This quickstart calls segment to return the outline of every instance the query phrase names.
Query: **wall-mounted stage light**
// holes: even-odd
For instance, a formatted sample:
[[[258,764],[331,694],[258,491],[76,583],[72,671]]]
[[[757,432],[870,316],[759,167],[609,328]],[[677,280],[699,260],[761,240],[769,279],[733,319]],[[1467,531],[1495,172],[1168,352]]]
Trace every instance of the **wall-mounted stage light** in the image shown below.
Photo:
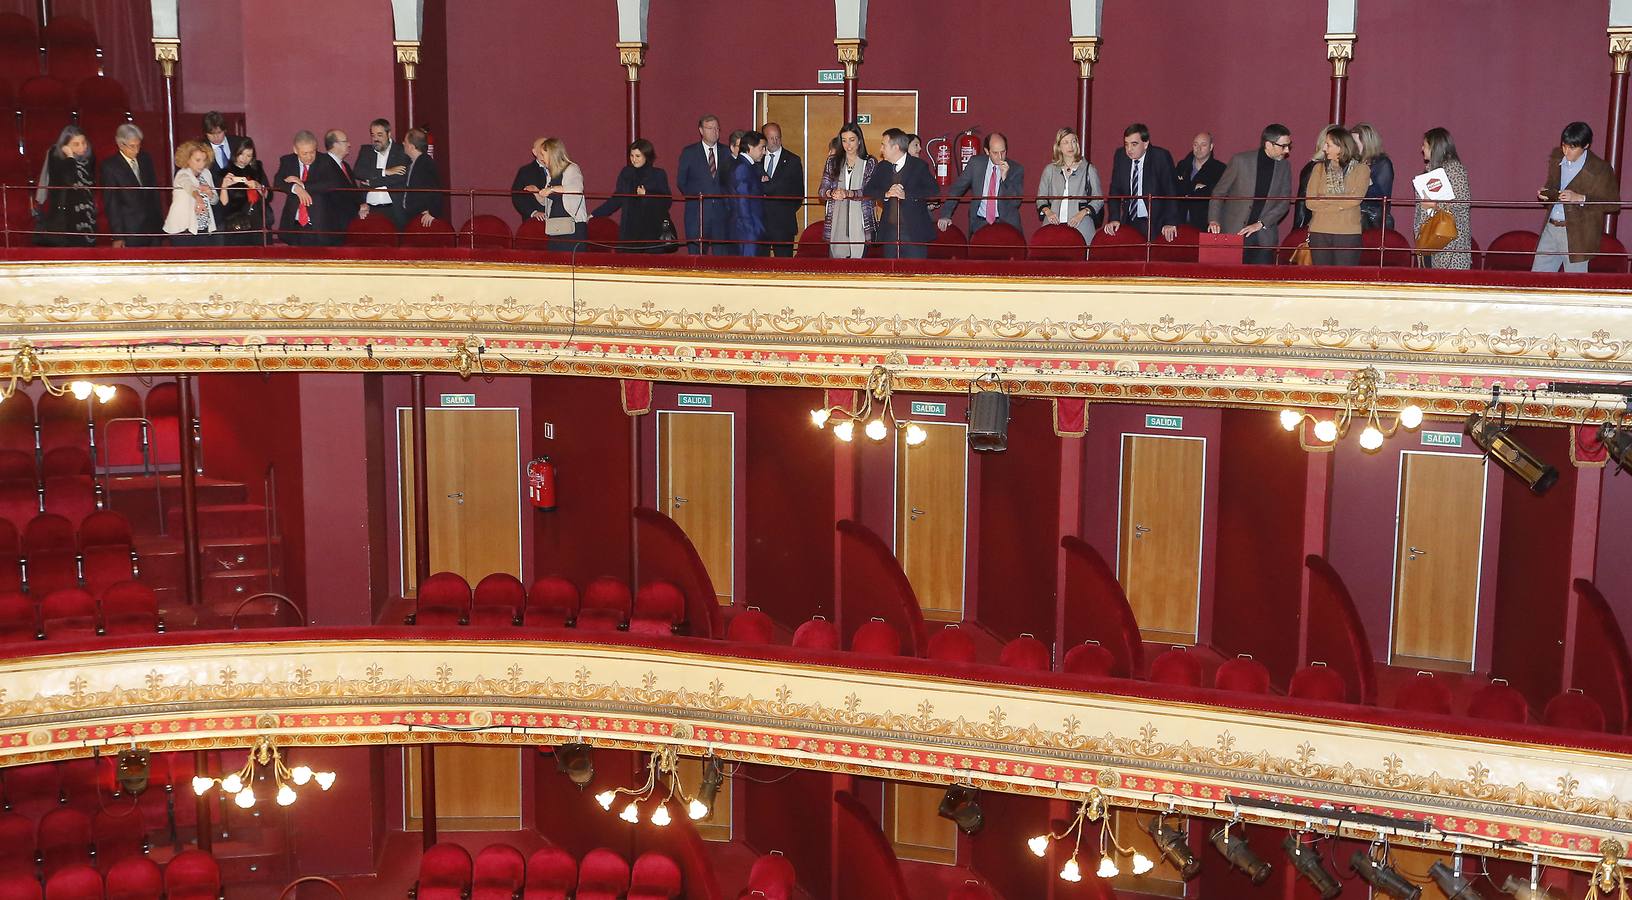
[[[1504,421],[1490,419],[1488,412],[1471,414],[1466,421],[1466,430],[1472,440],[1491,458],[1525,482],[1535,496],[1544,494],[1556,484],[1560,475],[1554,467],[1546,463],[1512,437],[1509,426]]]
[[[116,760],[116,777],[122,792],[135,796],[142,794],[149,786],[150,772],[149,751],[133,747],[119,753]]]
[[[1632,473],[1632,428],[1624,424],[1617,424],[1605,422],[1598,430],[1598,438],[1604,447],[1608,455],[1622,470]]]
[[[982,811],[978,801],[978,791],[972,786],[955,784],[948,788],[938,808],[938,815],[955,823],[958,829],[965,834],[973,835],[979,832],[984,824]]]
[[[1271,873],[1271,866],[1254,852],[1243,835],[1233,833],[1232,828],[1235,822],[1231,820],[1212,833],[1210,841],[1232,866],[1248,876],[1252,884],[1260,885],[1267,881]]]
[[[554,753],[556,760],[558,771],[565,775],[582,790],[594,780],[595,772],[591,745],[579,742],[558,745]]]
[[[1370,886],[1395,900],[1420,900],[1422,893],[1421,889],[1404,878],[1400,873],[1383,862],[1374,861],[1365,851],[1355,851],[1350,860],[1351,869]]]
[[[1473,889],[1470,882],[1442,861],[1435,861],[1429,866],[1428,875],[1445,895],[1446,900],[1483,900],[1482,896]]]
[[[1165,820],[1169,814],[1158,814],[1149,823],[1147,830],[1161,854],[1180,874],[1183,880],[1191,880],[1199,874],[1201,866],[1190,847],[1184,831],[1167,827]]]
[[[1007,445],[1007,430],[1010,419],[1010,398],[998,384],[995,374],[989,376],[993,389],[983,390],[977,389],[980,377],[971,382],[968,410],[968,442],[970,449],[979,452],[999,452],[1005,450]]]
[[[1322,900],[1336,900],[1342,893],[1342,886],[1336,877],[1322,866],[1319,849],[1316,845],[1302,843],[1302,833],[1288,835],[1281,843],[1297,873],[1311,884]]]

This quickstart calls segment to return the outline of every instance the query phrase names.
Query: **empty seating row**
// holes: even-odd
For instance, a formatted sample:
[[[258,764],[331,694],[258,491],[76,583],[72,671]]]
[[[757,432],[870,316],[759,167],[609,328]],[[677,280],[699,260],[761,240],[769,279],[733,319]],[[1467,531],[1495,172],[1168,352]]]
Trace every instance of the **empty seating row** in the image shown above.
[[[91,471],[90,456],[86,450],[78,447],[58,447],[45,454],[43,464],[36,469],[34,454],[16,450],[0,450],[0,517],[15,523],[27,522],[41,511],[62,516],[72,522],[81,522],[103,505],[105,499]]]
[[[41,476],[49,476],[46,468],[55,449],[76,448],[94,454],[93,461],[106,468],[158,468],[179,466],[181,433],[179,388],[175,381],[156,383],[143,398],[129,385],[113,385],[105,400],[79,400],[71,394],[42,394],[37,404],[28,394],[19,392],[0,403],[0,451],[18,451],[36,457]],[[57,470],[70,463],[65,456],[56,466]]]
[[[34,20],[15,12],[0,13],[0,79],[15,83],[46,72],[62,79],[75,80],[97,75],[101,68],[101,53],[93,24],[85,19],[69,15],[53,15],[44,28],[39,28]]]
[[[0,813],[0,876],[36,874],[36,869],[48,879],[68,868],[97,864],[108,867],[126,858],[142,856],[148,852],[147,830],[140,812],[132,806],[103,808],[90,815],[77,808],[64,807],[52,810],[35,822],[16,813]]]
[[[99,596],[116,584],[141,577],[131,527],[123,515],[110,510],[98,510],[84,517],[76,530],[69,518],[53,513],[42,513],[29,519],[20,536],[10,518],[0,517],[0,592],[22,591],[37,597],[61,590],[78,588]]]
[[[4,811],[0,816],[16,816],[29,823],[29,831],[48,814],[60,809],[73,809],[92,817],[105,810],[120,814],[130,809],[130,800],[117,783],[114,758],[106,756],[11,767],[0,770],[0,798]],[[178,787],[187,791],[194,772],[192,753],[150,753],[147,788],[134,799],[144,830],[173,842],[179,826],[191,826],[196,820],[194,803],[173,803]],[[7,858],[4,849],[16,842],[0,838],[0,859]],[[3,834],[21,834],[23,829],[14,824]],[[25,855],[36,853],[31,837]]]
[[[672,900],[680,895],[683,880],[679,866],[666,855],[650,852],[638,857],[633,868],[618,852],[604,848],[592,849],[579,864],[566,850],[552,846],[537,850],[524,860],[521,852],[505,844],[488,845],[473,860],[468,851],[456,844],[439,843],[426,850],[421,858],[418,878],[407,895],[414,900],[507,900],[524,895],[529,900],[620,900]]]
[[[624,630],[636,633],[664,635],[684,632],[685,596],[676,585],[659,579],[646,583],[632,596],[627,582],[608,575],[593,579],[582,591],[570,580],[560,576],[541,576],[529,589],[513,576],[500,572],[485,576],[473,591],[463,577],[449,571],[432,575],[419,587],[415,613],[407,617],[406,624],[446,626],[450,625],[556,627],[575,627],[586,630]]]
[[[0,898],[6,900],[156,900],[221,900],[220,866],[210,852],[190,849],[178,854],[162,867],[147,857],[139,855],[124,857],[106,868],[106,876],[91,865],[75,864],[63,867],[46,876],[43,883],[30,874],[0,871]]]
[[[151,634],[164,631],[164,622],[158,608],[156,593],[150,586],[134,581],[125,581],[111,585],[98,597],[78,588],[56,590],[44,595],[37,605],[30,596],[14,592],[0,592],[0,644],[35,640],[72,640],[101,635],[118,636]]]
[[[400,232],[390,220],[382,216],[371,216],[351,222],[344,239],[345,245],[356,247],[462,248],[480,250],[505,250],[540,251],[547,250],[551,241],[544,222],[530,219],[523,221],[513,234],[507,222],[499,216],[480,214],[471,217],[456,231],[447,219],[434,219],[427,225],[417,218],[411,218]],[[588,238],[592,250],[612,250],[619,236],[617,222],[604,218],[592,218],[589,222]]]

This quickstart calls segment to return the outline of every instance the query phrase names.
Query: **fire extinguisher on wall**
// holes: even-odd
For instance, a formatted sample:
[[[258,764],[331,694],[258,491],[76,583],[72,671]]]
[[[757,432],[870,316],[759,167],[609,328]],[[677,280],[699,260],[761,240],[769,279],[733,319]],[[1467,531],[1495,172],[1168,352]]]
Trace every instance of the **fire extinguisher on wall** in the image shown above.
[[[548,456],[531,460],[526,467],[526,481],[529,500],[533,507],[542,511],[554,511],[557,505],[557,484],[555,467]]]
[[[955,142],[956,148],[956,157],[959,171],[966,167],[971,159],[981,151],[982,140],[978,132],[974,129],[968,129],[958,135]]]
[[[945,187],[950,184],[954,177],[952,162],[952,147],[946,137],[936,137],[927,142],[925,151],[933,168],[935,179],[939,186]]]
[[[427,148],[426,153],[434,160],[437,156],[437,144],[434,132],[428,125],[422,125],[419,129],[424,131],[426,135]]]

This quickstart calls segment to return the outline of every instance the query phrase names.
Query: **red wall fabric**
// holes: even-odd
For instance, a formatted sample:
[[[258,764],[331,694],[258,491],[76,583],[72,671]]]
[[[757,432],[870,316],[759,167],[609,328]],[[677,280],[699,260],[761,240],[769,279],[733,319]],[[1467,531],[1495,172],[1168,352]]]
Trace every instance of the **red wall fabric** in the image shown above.
[[[595,779],[582,790],[559,771],[553,754],[548,752],[531,754],[534,816],[537,830],[542,837],[572,853],[577,860],[596,847],[606,847],[623,854],[632,864],[635,827],[621,820],[617,815],[627,803],[626,797],[610,811],[602,810],[593,797],[603,790],[638,786],[644,782],[647,755],[625,750],[598,748],[594,750]]]
[[[1626,536],[1632,533],[1632,477],[1618,469],[1613,462],[1604,470],[1600,496],[1595,574],[1593,580],[1616,615],[1624,632],[1632,628],[1632,553],[1626,553]],[[1632,631],[1622,636],[1632,643]]]
[[[622,412],[616,379],[546,377],[531,379],[535,445],[556,464],[558,473],[558,507],[553,513],[541,514],[535,530],[535,573],[566,575],[581,586],[599,575],[629,576],[631,569],[631,480],[630,418]],[[546,420],[559,424],[557,439],[545,441],[539,431]]]
[[[979,800],[985,823],[983,830],[967,843],[972,850],[968,865],[1002,895],[1010,899],[1045,897],[1048,881],[1056,875],[1048,871],[1047,866],[1030,852],[1026,842],[1031,838],[1049,831],[1049,799],[986,791],[980,794]]]
[[[1518,478],[1504,477],[1496,599],[1492,675],[1507,678],[1538,710],[1561,689],[1566,617],[1560,613],[1570,604],[1572,531],[1578,470],[1567,462],[1571,431],[1564,428],[1519,427],[1512,434],[1522,444],[1557,466],[1561,478],[1548,494],[1537,498]]]
[[[242,3],[228,0],[179,0],[179,16],[182,60],[177,70],[186,109],[199,113],[213,109],[228,112],[245,110],[245,70],[243,56],[246,35]],[[197,115],[177,116],[177,141],[198,137],[202,130]],[[149,51],[143,58],[145,65],[156,66]],[[162,111],[162,98],[154,109]],[[258,147],[263,156],[269,148]]]
[[[1009,639],[1026,632],[1053,646],[1055,635],[1055,589],[1056,531],[1059,504],[1058,481],[1062,440],[1053,434],[1051,405],[1046,399],[1014,398],[1005,452],[972,455],[980,470],[978,503],[972,511],[979,519],[979,542],[972,548],[978,555],[978,589],[973,618],[1002,638]]]
[[[740,794],[746,800],[735,805],[743,817],[736,832],[747,845],[761,854],[780,850],[794,866],[798,883],[815,898],[831,897],[832,839],[829,816],[824,813],[833,805],[833,776],[825,772],[742,765],[732,783],[734,795]]]
[[[376,809],[384,805],[374,793],[376,787],[372,774],[383,770],[380,750],[367,747],[311,747],[286,751],[289,765],[307,765],[315,769],[340,773],[330,791],[302,790],[294,814],[298,827],[291,829],[295,856],[302,872],[320,872],[326,874],[372,874],[387,834],[376,814]]]
[[[690,635],[707,638],[724,633],[720,604],[708,573],[694,546],[679,525],[662,513],[648,507],[638,507],[632,512],[636,523],[637,586],[660,580],[670,582],[682,591],[685,601],[685,617]]]
[[[832,618],[834,570],[833,512],[834,506],[834,440],[829,432],[815,430],[810,424],[809,411],[822,405],[821,391],[801,389],[753,388],[748,390],[746,469],[747,533],[740,547],[746,554],[747,589],[743,598],[791,629],[818,612]]]
[[[840,792],[834,796],[834,809],[836,816],[834,865],[837,882],[834,886],[834,896],[842,898],[871,898],[875,900],[907,900],[910,896],[894,853],[871,811],[848,792]]]
[[[865,527],[849,520],[841,520],[837,526],[839,533],[839,627],[843,648],[849,647],[857,629],[874,617],[882,618],[895,628],[901,639],[901,653],[907,656],[921,656],[926,646],[926,627],[918,602],[908,581],[898,562],[880,538]]]
[[[306,558],[305,587],[309,625],[372,624],[374,612],[382,606],[388,587],[384,580],[385,548],[377,543],[384,538],[383,461],[368,451],[379,444],[379,384],[377,376],[328,374],[300,376],[300,418],[306,423],[322,423],[319,440],[309,434],[301,446],[303,456],[299,483],[304,492],[304,539],[323,550]]]

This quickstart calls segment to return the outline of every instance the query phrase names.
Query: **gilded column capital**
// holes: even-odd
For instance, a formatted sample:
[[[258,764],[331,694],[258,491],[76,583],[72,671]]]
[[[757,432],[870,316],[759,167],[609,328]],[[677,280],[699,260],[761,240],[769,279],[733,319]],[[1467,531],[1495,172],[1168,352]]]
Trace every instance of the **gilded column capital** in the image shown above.
[[[172,78],[174,74],[174,68],[179,59],[179,39],[166,39],[156,38],[152,40],[154,46],[155,58],[160,64],[165,78]]]
[[[416,79],[416,68],[420,61],[419,55],[420,45],[418,41],[394,41],[393,45],[395,49],[395,60],[404,67],[404,80],[412,81]]]
[[[1614,75],[1626,75],[1632,68],[1632,27],[1622,27],[1612,27],[1608,29],[1609,47],[1609,53],[1612,59]]]
[[[643,66],[648,44],[643,42],[618,42],[616,46],[619,57],[619,64],[625,67],[627,71],[627,81],[632,82],[638,82],[640,70]]]
[[[1091,78],[1093,65],[1097,62],[1100,39],[1096,37],[1083,37],[1073,36],[1071,40],[1072,52],[1072,58],[1079,66],[1079,73],[1081,78],[1086,79]]]
[[[854,80],[857,76],[859,66],[863,61],[864,49],[867,41],[860,39],[835,39],[837,61],[843,65],[846,79]]]
[[[1356,34],[1350,33],[1330,33],[1325,35],[1327,47],[1327,58],[1332,64],[1334,77],[1346,77],[1348,64],[1352,61],[1354,54],[1354,45],[1357,38]]]

